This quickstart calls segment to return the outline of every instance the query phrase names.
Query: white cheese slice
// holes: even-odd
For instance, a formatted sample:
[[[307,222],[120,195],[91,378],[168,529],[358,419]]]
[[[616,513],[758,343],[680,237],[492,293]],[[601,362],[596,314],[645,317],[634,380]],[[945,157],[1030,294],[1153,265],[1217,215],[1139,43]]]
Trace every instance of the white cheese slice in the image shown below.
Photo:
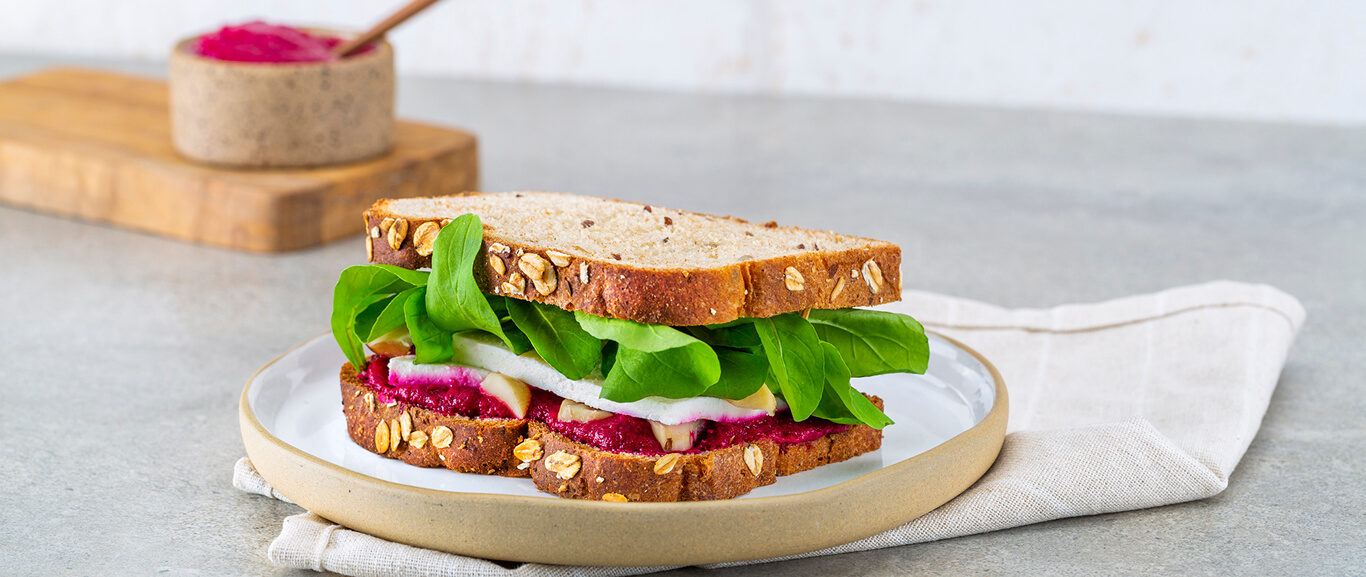
[[[391,384],[398,386],[425,385],[437,384],[472,387],[478,387],[490,372],[478,368],[449,364],[416,364],[414,354],[390,358],[388,364]]]
[[[454,363],[507,375],[535,387],[598,409],[655,421],[667,425],[675,425],[702,419],[726,421],[742,420],[767,415],[763,410],[742,409],[722,399],[711,397],[697,397],[685,399],[674,399],[652,396],[634,402],[620,403],[600,398],[603,377],[595,371],[583,380],[572,380],[565,377],[532,352],[518,356],[508,349],[494,336],[482,333],[469,333],[456,336],[453,341],[455,352]],[[400,361],[397,357],[390,362],[391,373],[402,379],[408,371],[421,372],[425,377],[441,370],[432,365],[419,365],[412,363],[410,357]]]

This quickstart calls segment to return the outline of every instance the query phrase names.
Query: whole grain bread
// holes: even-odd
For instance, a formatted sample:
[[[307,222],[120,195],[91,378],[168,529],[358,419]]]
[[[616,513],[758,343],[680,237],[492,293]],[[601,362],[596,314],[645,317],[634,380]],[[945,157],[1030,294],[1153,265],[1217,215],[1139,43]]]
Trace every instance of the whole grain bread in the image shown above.
[[[861,424],[803,443],[782,446],[768,439],[695,454],[643,455],[615,453],[591,447],[554,432],[538,421],[521,419],[484,419],[442,414],[401,402],[381,403],[348,362],[341,369],[341,390],[348,432],[353,441],[369,451],[420,467],[444,467],[455,471],[530,478],[540,490],[565,498],[629,501],[691,501],[733,498],[774,482],[776,477],[796,473],[879,449],[882,432]],[[881,399],[870,397],[880,409]]]
[[[654,324],[679,326],[723,323],[743,317],[765,317],[813,308],[827,309],[874,305],[900,300],[900,248],[891,243],[829,232],[765,224],[622,201],[547,192],[508,193],[470,193],[446,197],[380,200],[365,213],[367,258],[372,262],[416,269],[430,266],[432,246],[442,226],[464,213],[478,214],[484,224],[484,247],[473,271],[481,291],[553,304],[566,309]]]

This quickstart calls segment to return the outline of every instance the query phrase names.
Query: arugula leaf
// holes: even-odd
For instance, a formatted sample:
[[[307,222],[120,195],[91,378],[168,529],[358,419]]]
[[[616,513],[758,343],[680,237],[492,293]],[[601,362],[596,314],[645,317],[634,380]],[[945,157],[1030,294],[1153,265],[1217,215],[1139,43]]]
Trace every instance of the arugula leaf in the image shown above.
[[[841,353],[832,344],[821,342],[826,369],[823,395],[813,416],[844,424],[866,424],[876,429],[881,429],[893,422],[866,397],[850,385],[851,373],[841,357]]]
[[[823,395],[825,370],[824,364],[825,356],[818,336],[812,325],[796,313],[788,313],[777,316],[753,320],[765,354],[768,358],[773,381],[777,383],[795,421],[801,421],[811,416]]]
[[[602,342],[581,327],[571,312],[555,306],[516,299],[507,299],[505,304],[513,322],[523,331],[538,354],[549,364],[567,378],[575,380],[582,379],[599,365],[601,358]]]
[[[581,311],[575,311],[574,316],[581,327],[591,335],[600,339],[616,341],[624,347],[646,352],[654,352],[697,344],[703,344],[699,340],[673,327],[662,325],[652,325],[629,320],[595,316]]]
[[[475,214],[463,214],[440,231],[434,245],[431,276],[427,284],[425,307],[434,323],[442,329],[452,333],[475,329],[487,331],[499,337],[511,348],[515,348],[502,329],[502,324],[484,294],[479,290],[473,275],[473,267],[482,247],[483,225]]]
[[[650,396],[660,396],[668,398],[688,398],[697,396],[720,379],[721,370],[716,354],[704,343],[696,341],[694,345],[675,347],[652,352],[633,349],[620,344],[610,371],[606,377],[600,394],[602,398],[618,402],[631,402]]]
[[[922,325],[910,316],[880,311],[857,309],[812,310],[809,319],[822,340],[835,346],[854,378],[896,372],[925,373],[929,356],[928,342]]]
[[[408,295],[404,305],[405,320],[414,345],[416,357],[415,362],[421,364],[439,363],[451,360],[454,355],[453,334],[445,330],[432,321],[426,309],[425,298],[426,287],[419,287],[403,293]]]
[[[702,394],[725,399],[742,399],[755,393],[764,385],[768,372],[768,360],[762,353],[756,354],[729,348],[715,348],[721,371],[720,378]]]
[[[331,324],[333,335],[343,352],[354,367],[364,367],[365,353],[362,340],[357,330],[357,318],[388,295],[417,286],[425,285],[429,279],[428,273],[387,265],[362,265],[349,267],[341,273],[334,290]]]

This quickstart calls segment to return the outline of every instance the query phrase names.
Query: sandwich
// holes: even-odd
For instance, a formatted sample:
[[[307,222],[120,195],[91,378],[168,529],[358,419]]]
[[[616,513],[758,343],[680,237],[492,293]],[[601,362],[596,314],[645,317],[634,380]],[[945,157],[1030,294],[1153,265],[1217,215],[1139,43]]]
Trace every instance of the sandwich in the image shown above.
[[[900,300],[900,248],[888,242],[621,201],[546,192],[516,192],[378,201],[365,214],[367,264],[344,269],[335,288],[331,329],[348,362],[340,369],[343,407],[351,440],[373,453],[421,467],[442,467],[461,472],[529,478],[538,488],[559,497],[610,501],[688,501],[733,498],[789,475],[879,449],[888,418],[879,399],[854,390],[853,378],[896,372],[924,373],[929,350],[922,326],[910,316],[857,308]]]

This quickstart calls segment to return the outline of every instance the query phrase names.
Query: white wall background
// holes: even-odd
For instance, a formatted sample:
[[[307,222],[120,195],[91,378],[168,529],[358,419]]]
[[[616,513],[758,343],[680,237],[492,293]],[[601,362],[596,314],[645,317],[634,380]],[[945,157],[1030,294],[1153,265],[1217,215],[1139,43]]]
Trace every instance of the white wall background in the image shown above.
[[[1366,1],[1356,0],[960,0],[445,0],[391,36],[398,48],[400,73],[608,85],[652,89],[811,94],[1284,121],[1366,124]],[[363,28],[406,0],[117,0],[0,0],[0,51],[161,60],[175,38],[255,17],[281,22]]]

